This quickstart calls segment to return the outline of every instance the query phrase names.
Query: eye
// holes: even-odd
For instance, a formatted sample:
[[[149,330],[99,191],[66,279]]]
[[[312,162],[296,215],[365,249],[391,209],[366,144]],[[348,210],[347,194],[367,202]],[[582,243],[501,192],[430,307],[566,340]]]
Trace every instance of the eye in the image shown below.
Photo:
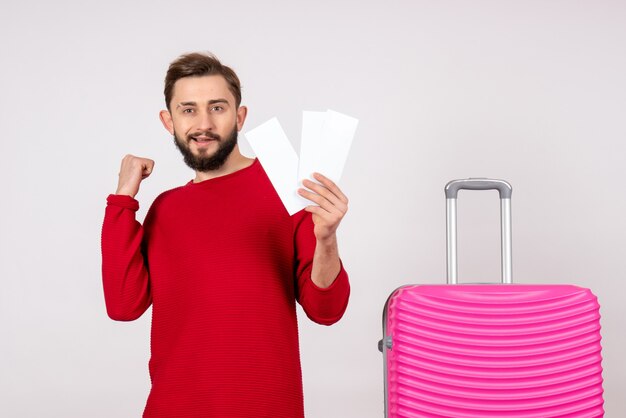
[[[210,109],[214,112],[220,112],[224,110],[223,106],[219,105],[215,105],[217,106],[214,106]]]
[[[190,114],[193,113],[194,110],[191,108],[186,108],[182,110],[182,113],[186,114]]]

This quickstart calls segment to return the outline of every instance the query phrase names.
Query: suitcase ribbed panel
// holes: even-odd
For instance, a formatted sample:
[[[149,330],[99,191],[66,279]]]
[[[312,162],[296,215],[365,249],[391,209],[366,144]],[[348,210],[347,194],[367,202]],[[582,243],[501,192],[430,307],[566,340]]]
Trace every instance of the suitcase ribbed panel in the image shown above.
[[[595,296],[587,289],[567,285],[541,286],[517,285],[467,285],[445,286],[404,286],[389,299],[387,315],[387,334],[393,337],[393,347],[387,352],[388,404],[388,418],[479,418],[500,417],[505,418],[604,417],[603,402],[599,305]]]

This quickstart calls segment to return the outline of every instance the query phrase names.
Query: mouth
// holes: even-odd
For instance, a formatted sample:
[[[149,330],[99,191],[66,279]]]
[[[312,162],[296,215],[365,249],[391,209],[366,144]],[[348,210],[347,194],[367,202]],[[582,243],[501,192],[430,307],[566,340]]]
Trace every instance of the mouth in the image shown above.
[[[219,138],[215,136],[199,135],[195,136],[189,137],[191,138],[189,139],[195,142],[199,145],[207,145],[213,142],[219,141]]]

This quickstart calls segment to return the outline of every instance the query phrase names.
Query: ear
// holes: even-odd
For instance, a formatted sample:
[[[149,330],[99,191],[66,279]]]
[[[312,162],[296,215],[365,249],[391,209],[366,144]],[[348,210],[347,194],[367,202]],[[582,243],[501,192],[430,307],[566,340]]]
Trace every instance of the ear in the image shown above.
[[[160,119],[163,125],[168,132],[172,135],[174,135],[174,129],[172,117],[169,111],[165,110],[161,110],[159,114]]]
[[[245,106],[240,106],[237,110],[237,131],[241,131],[243,127],[247,114],[247,107]]]

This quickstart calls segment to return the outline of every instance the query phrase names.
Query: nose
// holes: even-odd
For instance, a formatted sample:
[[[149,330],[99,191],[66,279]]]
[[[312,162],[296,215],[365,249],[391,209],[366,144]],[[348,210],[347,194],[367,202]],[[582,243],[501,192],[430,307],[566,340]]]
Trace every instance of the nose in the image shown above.
[[[197,128],[202,131],[213,131],[215,128],[215,123],[214,123],[212,115],[207,111],[202,111],[204,112],[199,112],[199,120],[198,122],[199,124]]]

